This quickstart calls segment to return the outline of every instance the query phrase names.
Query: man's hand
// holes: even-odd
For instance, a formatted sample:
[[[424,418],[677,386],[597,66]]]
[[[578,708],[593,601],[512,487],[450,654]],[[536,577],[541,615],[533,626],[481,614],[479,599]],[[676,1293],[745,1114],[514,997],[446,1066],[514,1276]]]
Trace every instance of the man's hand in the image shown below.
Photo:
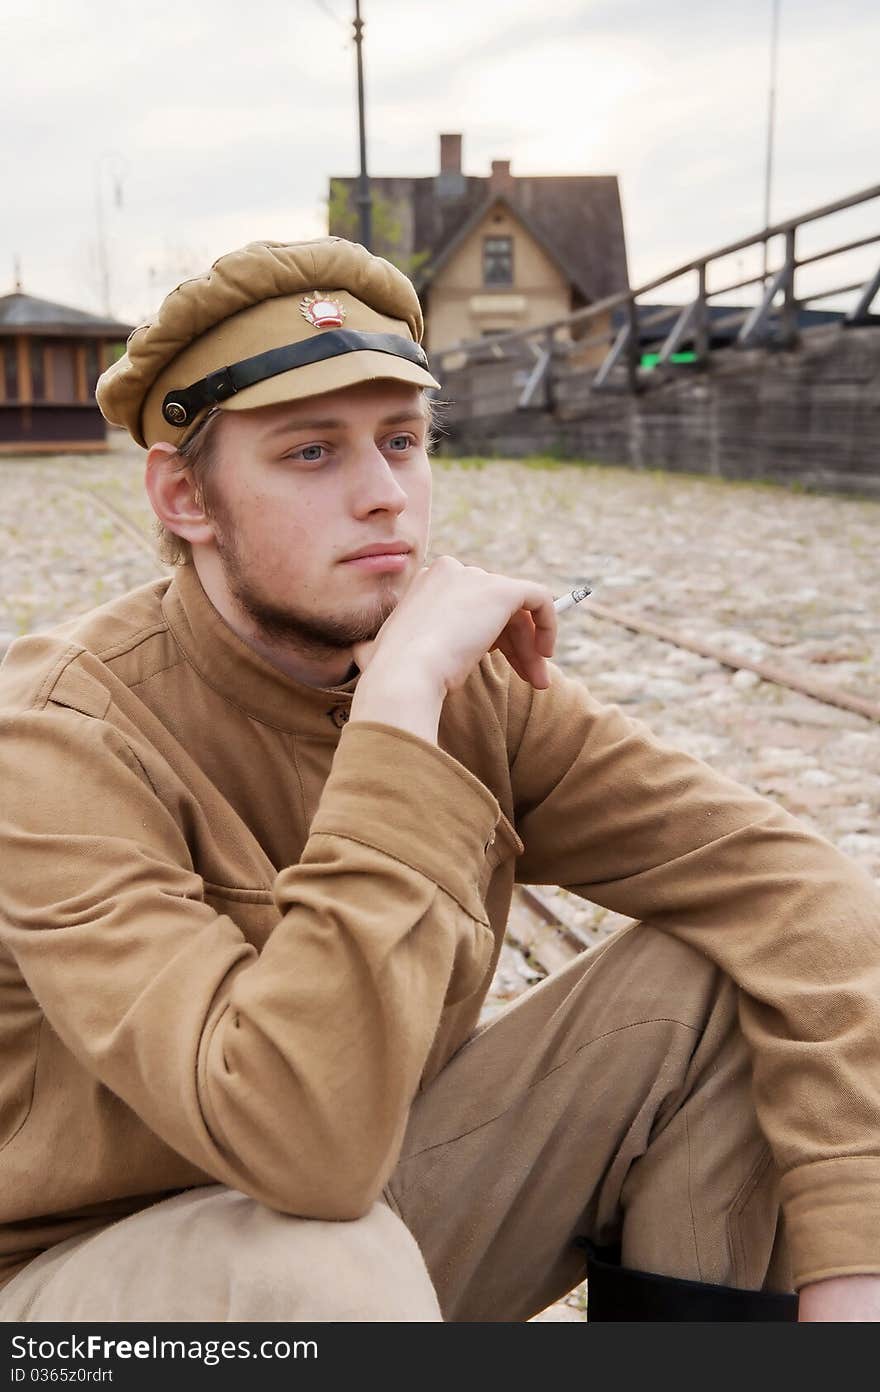
[[[853,1275],[832,1278],[811,1284],[802,1288],[799,1294],[799,1311],[798,1318],[800,1322],[880,1322],[880,1275]]]
[[[363,673],[352,703],[350,721],[372,719],[400,726],[435,742],[440,711],[446,695],[462,686],[487,651],[498,648],[521,677],[540,690],[551,685],[545,660],[553,654],[558,626],[552,593],[547,587],[528,580],[507,577],[464,565],[450,556],[441,556],[419,573],[373,642],[354,645],[353,657]]]

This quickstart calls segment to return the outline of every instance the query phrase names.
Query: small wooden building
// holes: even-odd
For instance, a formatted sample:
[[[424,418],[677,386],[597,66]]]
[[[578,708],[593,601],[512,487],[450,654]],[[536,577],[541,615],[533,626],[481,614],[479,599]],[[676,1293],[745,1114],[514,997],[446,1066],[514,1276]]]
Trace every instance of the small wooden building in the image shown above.
[[[17,291],[0,298],[0,454],[46,452],[97,452],[107,448],[106,427],[95,400],[95,387],[100,373],[115,359],[132,327]]]

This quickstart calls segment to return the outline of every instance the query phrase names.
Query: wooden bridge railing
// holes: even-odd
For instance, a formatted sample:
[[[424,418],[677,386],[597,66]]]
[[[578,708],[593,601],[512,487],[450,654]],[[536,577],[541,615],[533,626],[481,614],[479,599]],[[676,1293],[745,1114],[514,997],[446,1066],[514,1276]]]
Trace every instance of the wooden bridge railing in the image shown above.
[[[870,314],[870,305],[880,290],[880,259],[870,276],[845,285],[828,285],[807,294],[797,294],[799,274],[804,268],[880,243],[880,229],[858,239],[826,246],[810,255],[797,256],[798,233],[805,226],[875,200],[880,210],[880,184],[771,226],[685,264],[634,289],[628,289],[551,322],[458,345],[431,354],[442,375],[458,374],[470,366],[498,364],[498,391],[510,403],[512,388],[517,408],[553,409],[556,370],[591,373],[590,389],[597,391],[616,383],[638,393],[649,375],[641,366],[643,331],[668,324],[657,354],[656,367],[665,368],[682,348],[690,344],[697,366],[709,360],[713,334],[724,329],[739,347],[757,346],[772,336],[775,346],[795,347],[798,337],[798,309],[825,299],[856,293],[855,301],[841,320],[846,326],[880,323],[880,316]],[[712,274],[726,258],[751,248],[764,248],[776,237],[783,237],[782,262],[773,269],[710,289]],[[686,302],[640,314],[640,298],[695,273],[697,293]],[[756,303],[710,319],[709,302],[751,287],[761,287]],[[486,410],[491,387],[485,373],[481,374],[482,410]],[[612,324],[612,316],[623,306],[623,323]]]

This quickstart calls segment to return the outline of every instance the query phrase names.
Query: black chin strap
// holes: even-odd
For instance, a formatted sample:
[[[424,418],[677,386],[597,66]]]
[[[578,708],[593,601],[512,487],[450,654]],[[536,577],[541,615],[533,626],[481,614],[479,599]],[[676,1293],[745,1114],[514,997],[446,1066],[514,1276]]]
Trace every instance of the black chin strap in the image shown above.
[[[179,428],[190,424],[200,412],[259,382],[292,369],[351,352],[366,351],[380,352],[402,358],[428,371],[428,358],[420,345],[399,335],[361,332],[341,329],[325,331],[312,338],[273,349],[216,370],[185,388],[173,389],[165,395],[162,408],[163,417],[171,425]]]

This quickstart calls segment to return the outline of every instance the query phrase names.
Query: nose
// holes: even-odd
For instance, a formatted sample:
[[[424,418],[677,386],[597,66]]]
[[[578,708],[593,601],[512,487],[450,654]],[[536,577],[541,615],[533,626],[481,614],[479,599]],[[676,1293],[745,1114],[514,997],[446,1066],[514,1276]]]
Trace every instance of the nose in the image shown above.
[[[381,450],[373,445],[363,451],[354,463],[351,485],[352,511],[357,517],[364,517],[376,511],[386,511],[396,515],[401,513],[407,505],[408,497],[393,468]]]

